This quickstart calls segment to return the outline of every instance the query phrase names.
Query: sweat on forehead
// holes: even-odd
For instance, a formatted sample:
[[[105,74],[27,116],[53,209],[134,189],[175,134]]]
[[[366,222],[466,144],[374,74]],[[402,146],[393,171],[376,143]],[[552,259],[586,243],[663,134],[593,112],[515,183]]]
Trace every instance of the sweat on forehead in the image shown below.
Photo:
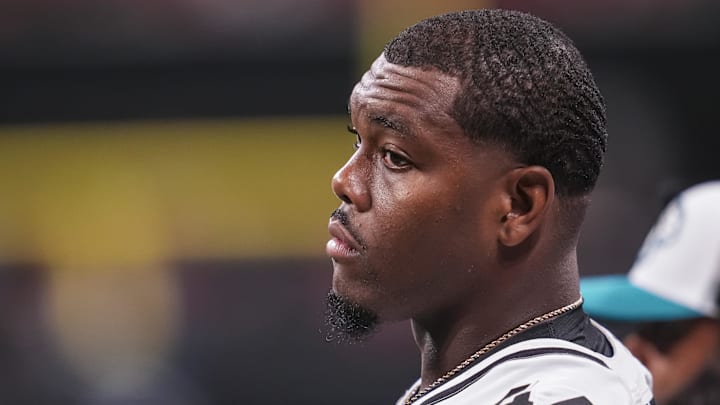
[[[383,52],[374,62],[369,70],[364,74],[359,84],[361,85],[375,82],[390,89],[408,92],[408,87],[398,87],[397,78],[405,78],[417,83],[424,87],[424,90],[429,91],[438,96],[447,96],[449,93],[454,95],[458,88],[460,83],[459,78],[450,75],[430,66],[416,67],[418,66],[405,66],[388,62]]]
[[[436,69],[429,69],[403,66],[390,63],[385,59],[384,55],[380,55],[354,88],[350,98],[349,110],[351,114],[362,113],[363,117],[389,128],[401,130],[399,122],[404,120],[390,118],[404,116],[408,120],[419,115],[447,117],[451,109],[460,85],[459,79],[441,72]]]

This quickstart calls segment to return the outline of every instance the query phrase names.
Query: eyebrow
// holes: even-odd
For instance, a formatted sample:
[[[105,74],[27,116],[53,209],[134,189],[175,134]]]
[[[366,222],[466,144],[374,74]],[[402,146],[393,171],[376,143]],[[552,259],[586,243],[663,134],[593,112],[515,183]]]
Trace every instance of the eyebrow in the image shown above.
[[[412,136],[413,134],[405,124],[400,120],[394,119],[383,115],[377,114],[370,114],[369,117],[370,121],[377,124],[394,131],[399,135],[403,137]],[[351,106],[349,99],[347,105],[347,113],[349,117],[352,117]],[[355,127],[351,126],[353,129]]]
[[[396,132],[401,136],[411,136],[412,132],[408,128],[402,121],[396,119],[381,115],[370,115],[369,117],[371,121],[384,127],[392,130]]]

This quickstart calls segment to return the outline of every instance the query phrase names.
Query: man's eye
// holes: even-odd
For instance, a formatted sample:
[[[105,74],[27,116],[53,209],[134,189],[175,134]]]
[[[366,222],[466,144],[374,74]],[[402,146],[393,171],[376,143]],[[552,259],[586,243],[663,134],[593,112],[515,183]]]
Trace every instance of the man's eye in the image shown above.
[[[354,143],[353,144],[353,150],[358,150],[360,146],[361,142],[361,139],[359,134],[356,128],[350,124],[348,124],[347,128],[348,132],[355,135],[356,139]]]
[[[399,154],[389,150],[385,150],[383,153],[383,159],[386,165],[391,168],[396,169],[401,169],[408,168],[411,164],[406,158]]]

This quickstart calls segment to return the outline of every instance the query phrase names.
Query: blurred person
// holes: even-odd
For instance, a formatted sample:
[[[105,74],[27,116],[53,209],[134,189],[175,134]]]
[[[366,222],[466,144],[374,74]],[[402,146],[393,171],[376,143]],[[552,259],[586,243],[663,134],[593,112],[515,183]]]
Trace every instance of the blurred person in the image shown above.
[[[668,204],[647,236],[635,262],[627,275],[610,275],[583,278],[581,286],[587,312],[596,318],[604,320],[639,323],[639,328],[624,339],[627,347],[649,368],[654,380],[653,392],[659,404],[720,404],[720,359],[719,355],[720,331],[719,311],[720,301],[720,181],[712,181],[696,185],[685,190]]]
[[[350,132],[356,136],[355,152],[333,178],[332,188],[342,204],[330,217],[328,251],[334,270],[328,305],[329,339],[354,341],[368,337],[379,323],[409,319],[421,357],[420,379],[399,399],[398,404],[653,404],[649,373],[614,336],[588,318],[581,308],[576,251],[579,230],[603,160],[607,137],[604,101],[588,68],[570,39],[549,23],[527,14],[505,10],[480,10],[453,13],[426,19],[407,29],[391,40],[350,94]]]

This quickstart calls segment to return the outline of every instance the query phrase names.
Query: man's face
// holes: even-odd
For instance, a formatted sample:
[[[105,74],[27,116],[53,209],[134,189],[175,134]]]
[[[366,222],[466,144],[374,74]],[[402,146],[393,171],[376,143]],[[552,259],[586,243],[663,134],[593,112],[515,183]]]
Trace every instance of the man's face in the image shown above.
[[[499,149],[472,142],[449,114],[459,87],[458,79],[434,70],[424,70],[391,64],[381,55],[353,90],[350,100],[351,125],[357,133],[357,150],[332,179],[332,189],[342,202],[330,221],[330,232],[333,237],[327,244],[327,253],[334,261],[333,290],[338,296],[372,312],[382,321],[431,316],[466,303],[468,297],[482,293],[497,250],[496,232],[505,212],[498,212],[503,175],[513,167],[513,160]]]

